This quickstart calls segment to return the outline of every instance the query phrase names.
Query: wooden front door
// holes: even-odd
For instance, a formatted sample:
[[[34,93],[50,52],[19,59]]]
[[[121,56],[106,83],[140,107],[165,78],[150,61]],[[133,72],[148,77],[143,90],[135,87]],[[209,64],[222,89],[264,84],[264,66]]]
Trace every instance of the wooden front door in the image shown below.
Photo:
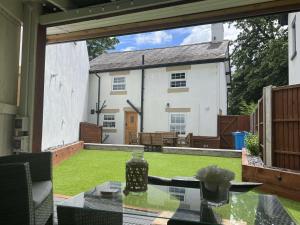
[[[138,118],[138,114],[135,112],[125,112],[125,144],[135,144],[137,140],[137,132]]]

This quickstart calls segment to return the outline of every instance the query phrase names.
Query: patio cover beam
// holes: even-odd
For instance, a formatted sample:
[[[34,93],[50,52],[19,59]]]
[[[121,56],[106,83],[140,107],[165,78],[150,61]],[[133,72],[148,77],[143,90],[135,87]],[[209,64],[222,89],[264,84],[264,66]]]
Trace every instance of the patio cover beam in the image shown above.
[[[207,11],[196,13],[191,13],[191,8],[186,8],[190,13],[177,16],[168,15],[170,16],[166,18],[158,18],[161,16],[165,17],[167,13],[177,12],[175,7],[179,7],[180,13],[184,13],[184,6],[173,6],[171,11],[167,8],[152,10],[107,18],[92,21],[94,28],[88,29],[86,28],[90,26],[89,21],[67,25],[48,28],[47,43],[55,43],[89,39],[94,38],[145,32],[181,27],[226,21],[250,17],[278,13],[294,11],[300,10],[300,0],[274,0],[265,2],[226,8],[215,10],[213,7]],[[203,7],[198,6],[194,9],[203,10]],[[219,0],[211,0],[208,2],[215,2]],[[260,2],[258,1],[254,0],[246,2]],[[197,2],[199,5],[201,2]]]
[[[121,15],[128,14],[133,12],[166,7],[170,7],[176,5],[185,4],[190,2],[201,1],[205,0],[137,0],[123,0],[121,1],[115,1],[103,4],[96,5],[82,8],[75,9],[73,5],[73,10],[69,10],[66,12],[60,12],[47,14],[40,16],[40,24],[48,26],[52,26],[69,23],[80,22],[89,20],[100,19],[107,17],[111,17],[117,15]],[[55,5],[59,5],[64,6],[64,4],[57,4],[60,2],[71,1],[69,0],[47,0]],[[68,7],[62,7],[66,9]]]
[[[76,5],[70,0],[46,0],[51,3],[65,12],[71,9],[77,8],[76,7]]]

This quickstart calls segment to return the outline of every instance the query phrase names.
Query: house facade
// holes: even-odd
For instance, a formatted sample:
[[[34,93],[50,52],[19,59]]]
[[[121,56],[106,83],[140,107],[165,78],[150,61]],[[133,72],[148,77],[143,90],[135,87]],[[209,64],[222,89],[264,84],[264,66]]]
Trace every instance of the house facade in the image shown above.
[[[298,13],[290,13],[288,16],[288,34],[289,54],[289,83],[290,85],[295,84],[300,84],[300,73],[299,75],[300,67],[300,55],[299,57],[300,51],[300,12],[296,12]]]
[[[223,41],[223,25],[218,24],[212,30],[212,42],[166,48],[144,50],[138,51],[106,53],[91,61],[90,66],[89,109],[91,110],[88,122],[97,123],[97,117],[99,125],[103,125],[103,136],[106,143],[130,143],[131,138],[136,136],[138,132],[154,132],[175,131],[184,136],[190,133],[203,136],[217,136],[217,116],[220,114],[227,115],[227,89],[230,82],[230,74],[228,48],[229,41]]]

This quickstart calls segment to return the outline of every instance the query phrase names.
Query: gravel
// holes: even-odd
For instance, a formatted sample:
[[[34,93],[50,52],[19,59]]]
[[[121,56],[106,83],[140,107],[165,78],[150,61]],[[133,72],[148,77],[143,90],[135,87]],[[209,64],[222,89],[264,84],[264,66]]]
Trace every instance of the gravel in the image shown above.
[[[261,158],[258,156],[247,155],[248,164],[252,166],[263,167],[264,167],[264,164]]]

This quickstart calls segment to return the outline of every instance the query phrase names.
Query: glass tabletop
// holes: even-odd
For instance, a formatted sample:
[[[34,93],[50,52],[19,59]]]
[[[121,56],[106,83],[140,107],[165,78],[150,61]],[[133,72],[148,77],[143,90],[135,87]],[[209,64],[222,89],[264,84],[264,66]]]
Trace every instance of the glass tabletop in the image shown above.
[[[219,207],[209,207],[205,204],[201,204],[200,197],[200,189],[169,186],[149,185],[147,192],[141,193],[130,193],[124,196],[123,192],[125,184],[118,182],[108,182],[97,186],[88,192],[82,193],[59,204],[59,206],[102,211],[115,212],[139,216],[167,219],[178,221],[195,222],[203,224],[224,224],[247,225],[296,225],[296,224],[280,203],[275,195],[265,195],[252,192],[242,193],[230,192],[229,203]]]

